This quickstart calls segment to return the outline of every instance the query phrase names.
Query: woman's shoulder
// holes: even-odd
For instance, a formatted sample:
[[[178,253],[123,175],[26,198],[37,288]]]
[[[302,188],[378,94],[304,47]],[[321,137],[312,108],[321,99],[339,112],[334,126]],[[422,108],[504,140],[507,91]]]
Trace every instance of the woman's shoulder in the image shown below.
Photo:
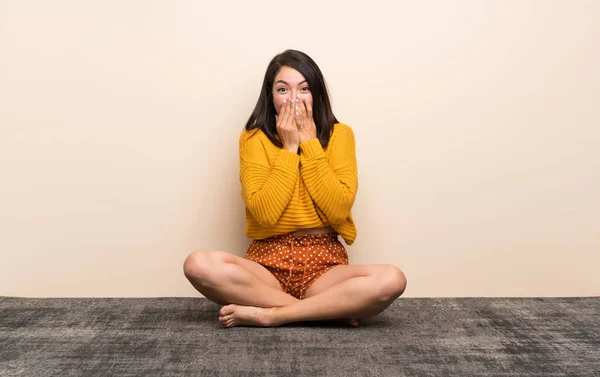
[[[254,128],[249,130],[245,127],[244,126],[240,135],[240,139],[244,139],[245,140],[250,138],[253,136],[263,134],[262,130],[261,130],[258,128]]]
[[[272,144],[264,131],[258,128],[253,128],[255,129],[247,130],[245,129],[241,132],[239,140],[239,149],[241,154],[245,156],[252,155],[256,153],[260,153],[264,154],[274,150],[277,147]]]
[[[349,139],[354,140],[354,133],[352,128],[348,125],[344,123],[335,123],[334,126],[332,135],[332,139],[342,138],[345,139]]]
[[[352,132],[352,128],[348,125],[344,123],[339,122],[334,124],[334,134],[337,130],[337,132]]]
[[[253,128],[255,129],[248,130],[244,128],[241,133],[239,139],[240,146],[245,145],[255,145],[262,144],[262,140],[267,137],[266,136],[263,131],[258,128]]]

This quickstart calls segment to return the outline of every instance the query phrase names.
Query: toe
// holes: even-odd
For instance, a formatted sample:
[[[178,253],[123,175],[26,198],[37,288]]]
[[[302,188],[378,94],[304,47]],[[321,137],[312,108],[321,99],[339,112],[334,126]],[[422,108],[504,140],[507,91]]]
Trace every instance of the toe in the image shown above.
[[[230,327],[233,321],[233,317],[231,316],[226,316],[222,317],[219,317],[219,321],[223,327]]]
[[[219,321],[223,321],[224,322],[232,319],[234,317],[231,315],[227,315],[225,316],[221,316],[219,317]]]
[[[229,305],[226,305],[222,307],[219,312],[220,316],[224,316],[228,314],[229,312]]]
[[[229,319],[221,321],[222,326],[226,328],[233,327],[234,322],[232,318],[229,318]]]

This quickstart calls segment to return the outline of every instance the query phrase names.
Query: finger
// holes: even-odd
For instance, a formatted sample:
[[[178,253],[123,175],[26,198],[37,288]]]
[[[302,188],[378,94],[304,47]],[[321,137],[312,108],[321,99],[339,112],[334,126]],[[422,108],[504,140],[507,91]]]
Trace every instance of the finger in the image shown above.
[[[291,99],[287,102],[289,102],[288,111],[288,115],[291,121],[292,118],[293,120],[294,114],[294,109],[295,103],[293,99]]]
[[[291,126],[294,120],[293,112],[293,108],[294,104],[292,100],[288,100],[286,108],[286,116],[285,125],[289,127]]]
[[[285,99],[284,101],[281,105],[278,112],[275,115],[276,121],[276,125],[278,128],[280,127],[282,122],[285,118]]]
[[[301,112],[300,108],[303,106],[302,101],[297,98],[295,100],[295,107],[294,116],[296,124],[296,125],[299,129],[302,124],[301,113]]]
[[[299,104],[298,99],[294,99],[294,119],[295,125],[298,130],[300,130],[301,125],[301,121],[299,118]]]
[[[306,102],[305,98],[302,98],[300,106],[300,117],[301,121],[305,124],[308,124],[308,116],[306,106]]]
[[[307,113],[307,117],[310,119],[314,118],[313,117],[312,104],[311,105],[310,101],[305,101]]]
[[[279,116],[283,115],[286,107],[286,100],[284,100],[279,109],[278,114],[276,114],[276,116],[279,115]]]
[[[285,125],[285,123],[289,114],[290,101],[291,100],[287,99],[285,101],[284,99],[284,104],[282,108],[283,121]]]
[[[299,98],[300,97],[296,97],[294,103],[295,101],[295,114],[297,118],[300,114],[299,113],[299,107],[301,106],[301,102]]]
[[[287,106],[288,104],[286,100],[283,101],[280,111],[279,116],[281,119],[280,124],[281,126],[285,125],[287,118]]]

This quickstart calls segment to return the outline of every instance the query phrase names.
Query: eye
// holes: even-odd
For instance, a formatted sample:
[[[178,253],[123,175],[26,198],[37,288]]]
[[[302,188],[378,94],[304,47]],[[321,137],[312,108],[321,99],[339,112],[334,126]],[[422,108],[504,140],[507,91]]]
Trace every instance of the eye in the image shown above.
[[[286,88],[280,87],[282,88],[278,88],[277,91],[279,92],[283,92],[287,90],[287,88]]]
[[[302,91],[310,91],[310,88],[307,86],[306,86],[302,88]]]

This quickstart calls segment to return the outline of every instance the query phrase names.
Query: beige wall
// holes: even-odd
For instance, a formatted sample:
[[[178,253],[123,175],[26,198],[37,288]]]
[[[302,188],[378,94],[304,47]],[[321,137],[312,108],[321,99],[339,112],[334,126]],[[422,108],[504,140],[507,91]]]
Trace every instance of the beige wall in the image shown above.
[[[405,296],[583,296],[600,294],[600,34],[598,1],[481,1],[369,2],[369,8],[351,6],[347,1],[315,2],[147,2],[13,1],[0,1],[0,295],[33,296],[196,296],[182,274],[182,260],[194,249],[222,249],[242,256],[249,242],[244,236],[244,208],[239,193],[237,144],[239,132],[254,106],[266,65],[273,55],[289,47],[305,51],[317,61],[329,82],[336,116],[356,131],[360,184],[354,211],[359,233],[356,243],[348,248],[352,263],[393,263],[404,269],[410,282]]]

